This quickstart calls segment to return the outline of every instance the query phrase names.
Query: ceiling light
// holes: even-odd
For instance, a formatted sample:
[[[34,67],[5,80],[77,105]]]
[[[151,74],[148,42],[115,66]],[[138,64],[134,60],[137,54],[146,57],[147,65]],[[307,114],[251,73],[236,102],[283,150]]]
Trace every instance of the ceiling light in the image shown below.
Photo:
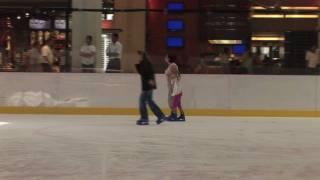
[[[210,45],[211,44],[222,45],[227,45],[238,44],[242,44],[242,40],[209,40]]]
[[[298,18],[305,19],[315,19],[319,18],[319,15],[314,14],[306,15],[292,14],[294,15],[287,15],[284,17],[289,18],[295,18],[300,19]]]
[[[283,18],[286,17],[282,14],[254,14],[250,17],[255,18]]]
[[[286,10],[319,10],[319,7],[315,6],[303,7],[296,6],[294,7],[285,6],[281,7],[281,9]]]
[[[281,36],[277,37],[264,37],[260,36],[262,37],[253,37],[251,38],[253,42],[254,41],[285,41],[285,37]]]

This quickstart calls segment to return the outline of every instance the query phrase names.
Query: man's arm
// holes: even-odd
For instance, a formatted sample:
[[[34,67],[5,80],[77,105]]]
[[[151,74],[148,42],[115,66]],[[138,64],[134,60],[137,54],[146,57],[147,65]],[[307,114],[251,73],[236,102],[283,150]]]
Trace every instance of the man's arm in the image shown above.
[[[116,46],[116,48],[115,52],[111,52],[111,50],[109,47],[107,50],[107,55],[110,57],[119,57],[121,55],[122,51],[122,47],[120,44]]]
[[[155,73],[152,65],[149,61],[148,66],[148,71],[149,85],[155,88],[156,86],[155,77]]]
[[[80,56],[84,57],[89,58],[95,55],[96,53],[96,49],[94,48],[89,50],[92,50],[90,52],[86,52],[82,47],[80,51]]]

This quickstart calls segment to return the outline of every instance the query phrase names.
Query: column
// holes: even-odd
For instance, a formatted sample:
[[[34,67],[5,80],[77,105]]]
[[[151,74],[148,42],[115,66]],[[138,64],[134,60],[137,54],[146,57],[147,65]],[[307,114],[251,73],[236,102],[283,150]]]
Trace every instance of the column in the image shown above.
[[[81,62],[79,52],[81,47],[85,42],[85,36],[89,35],[93,36],[93,43],[97,49],[97,63],[96,68],[102,70],[103,66],[102,62],[101,49],[102,49],[101,44],[101,36],[102,32],[101,23],[101,12],[92,12],[76,11],[72,13],[72,68],[74,72],[78,72],[81,66]],[[102,0],[72,0],[72,7],[82,9],[102,9]]]
[[[115,14],[114,24],[114,28],[124,30],[120,34],[120,40],[123,46],[123,56],[121,64],[122,71],[126,73],[130,73],[135,72],[134,64],[138,63],[139,57],[137,54],[137,50],[145,50],[146,26],[146,12],[127,12],[125,13],[121,12]],[[146,9],[146,0],[115,0],[115,9]]]

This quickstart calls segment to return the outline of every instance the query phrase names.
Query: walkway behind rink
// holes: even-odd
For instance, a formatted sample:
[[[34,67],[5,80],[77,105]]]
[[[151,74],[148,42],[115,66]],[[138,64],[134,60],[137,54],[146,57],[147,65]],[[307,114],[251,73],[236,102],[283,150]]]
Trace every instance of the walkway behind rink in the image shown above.
[[[320,178],[320,119],[276,118],[240,118],[208,117],[193,117],[185,123],[166,123],[160,126],[139,127],[135,126],[135,117],[115,116],[61,116],[1,115],[0,120],[0,180],[7,180],[134,180],[138,179],[149,180],[193,180],[197,179],[210,180],[301,180],[314,180]]]

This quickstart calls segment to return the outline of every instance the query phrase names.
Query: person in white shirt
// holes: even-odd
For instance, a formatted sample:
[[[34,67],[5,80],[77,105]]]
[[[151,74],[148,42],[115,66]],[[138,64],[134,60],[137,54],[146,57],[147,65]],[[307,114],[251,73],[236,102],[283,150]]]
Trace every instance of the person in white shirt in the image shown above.
[[[181,77],[178,66],[176,63],[177,57],[172,55],[168,55],[165,57],[165,61],[168,65],[168,67],[165,72],[166,78],[167,76],[168,90],[169,94],[168,95],[168,101],[171,112],[170,116],[168,117],[168,121],[186,121],[184,112],[182,106],[181,101],[183,93],[182,90],[180,82],[181,81]],[[177,112],[178,108],[180,111],[180,117],[177,116]]]
[[[121,70],[121,66],[122,50],[122,45],[119,41],[119,35],[116,33],[112,35],[112,42],[107,49],[107,51],[106,53],[109,58],[109,63],[107,67],[107,72],[118,72]]]
[[[96,56],[96,48],[92,43],[93,39],[92,36],[88,35],[86,38],[86,44],[81,47],[80,54],[82,66],[82,72],[87,73],[93,73],[95,72]]]
[[[317,69],[316,69],[319,63],[319,55],[320,55],[319,51],[316,46],[313,46],[311,49],[306,52],[306,58],[308,71],[311,73],[315,73]]]
[[[41,66],[40,68],[42,58],[41,56],[41,52],[40,45],[36,42],[34,43],[33,43],[31,48],[27,53],[28,62],[28,66],[27,71],[30,72],[40,72],[41,70]]]
[[[43,71],[44,72],[52,72],[52,67],[54,60],[54,56],[52,48],[54,41],[52,38],[49,38],[44,44],[41,49],[42,62],[41,63]]]

